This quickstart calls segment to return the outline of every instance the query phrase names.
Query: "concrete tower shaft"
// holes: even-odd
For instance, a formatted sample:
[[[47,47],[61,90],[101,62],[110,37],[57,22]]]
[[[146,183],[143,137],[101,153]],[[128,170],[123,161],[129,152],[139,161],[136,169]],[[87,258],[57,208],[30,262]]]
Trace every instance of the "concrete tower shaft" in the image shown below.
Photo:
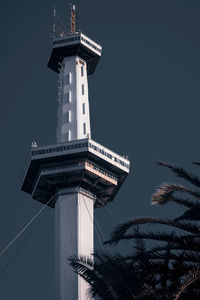
[[[94,203],[93,195],[85,192],[76,188],[67,188],[69,189],[60,190],[58,194],[58,198],[56,202],[55,209],[55,268],[56,274],[55,278],[56,284],[55,286],[56,290],[56,300],[74,299],[75,300],[88,300],[93,299],[88,296],[88,289],[89,287],[83,279],[77,276],[67,262],[67,258],[75,255],[77,256],[84,255],[92,259],[91,254],[94,252],[93,247],[94,242],[93,231],[93,214],[94,210],[93,207]]]
[[[87,66],[87,64],[84,60],[77,56],[71,56],[63,59],[61,66],[59,77],[58,96],[58,115],[57,138],[57,143],[87,138],[91,137],[88,94]]]

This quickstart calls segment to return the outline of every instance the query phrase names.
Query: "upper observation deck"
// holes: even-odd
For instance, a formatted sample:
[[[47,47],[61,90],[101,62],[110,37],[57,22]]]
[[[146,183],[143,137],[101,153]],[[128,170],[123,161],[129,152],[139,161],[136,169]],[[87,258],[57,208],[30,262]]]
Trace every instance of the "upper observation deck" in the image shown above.
[[[91,39],[87,37],[87,36],[80,32],[76,32],[74,33],[67,34],[62,37],[57,38],[53,39],[50,48],[48,62],[48,67],[54,71],[59,73],[62,62],[65,57],[74,56],[78,56],[85,60],[87,64],[87,73],[90,74],[94,73],[102,52],[102,47]]]

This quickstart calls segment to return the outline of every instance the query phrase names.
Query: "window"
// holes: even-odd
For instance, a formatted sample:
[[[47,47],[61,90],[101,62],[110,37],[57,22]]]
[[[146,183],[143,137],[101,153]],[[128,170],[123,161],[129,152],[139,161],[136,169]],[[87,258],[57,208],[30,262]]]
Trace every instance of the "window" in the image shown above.
[[[83,83],[82,85],[82,95],[84,95],[85,94],[84,85]]]
[[[72,80],[72,76],[71,72],[67,74],[67,84],[71,84]]]
[[[81,76],[84,76],[84,68],[85,67],[81,66]]]
[[[82,107],[83,114],[85,114],[85,102],[84,104],[83,102]]]
[[[71,132],[69,131],[67,131],[67,141],[70,141],[71,139]]]
[[[69,122],[67,123],[71,122],[71,111],[68,111],[66,115],[66,122]]]
[[[68,91],[66,97],[66,102],[69,103],[71,102],[71,91]]]
[[[86,123],[83,123],[83,133],[85,136],[86,132]]]

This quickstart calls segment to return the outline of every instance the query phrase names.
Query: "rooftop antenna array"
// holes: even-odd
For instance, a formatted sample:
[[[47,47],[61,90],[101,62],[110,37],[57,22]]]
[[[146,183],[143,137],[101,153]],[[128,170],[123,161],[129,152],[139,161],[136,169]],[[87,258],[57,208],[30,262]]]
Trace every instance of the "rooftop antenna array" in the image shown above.
[[[74,1],[68,4],[69,5],[67,11],[68,11],[67,15],[67,19],[66,26],[61,18],[58,14],[56,9],[56,5],[54,5],[53,14],[53,32],[52,37],[55,38],[66,36],[66,35],[71,33],[75,33],[77,29],[77,16],[76,1]]]

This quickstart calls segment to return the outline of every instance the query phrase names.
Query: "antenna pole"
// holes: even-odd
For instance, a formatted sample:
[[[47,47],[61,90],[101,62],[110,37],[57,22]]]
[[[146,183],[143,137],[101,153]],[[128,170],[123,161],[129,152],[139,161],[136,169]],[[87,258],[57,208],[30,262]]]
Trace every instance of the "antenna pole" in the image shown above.
[[[56,32],[56,5],[54,5],[53,14],[53,38],[55,38]]]
[[[76,31],[76,19],[75,8],[75,4],[71,4],[71,33],[75,33]]]

